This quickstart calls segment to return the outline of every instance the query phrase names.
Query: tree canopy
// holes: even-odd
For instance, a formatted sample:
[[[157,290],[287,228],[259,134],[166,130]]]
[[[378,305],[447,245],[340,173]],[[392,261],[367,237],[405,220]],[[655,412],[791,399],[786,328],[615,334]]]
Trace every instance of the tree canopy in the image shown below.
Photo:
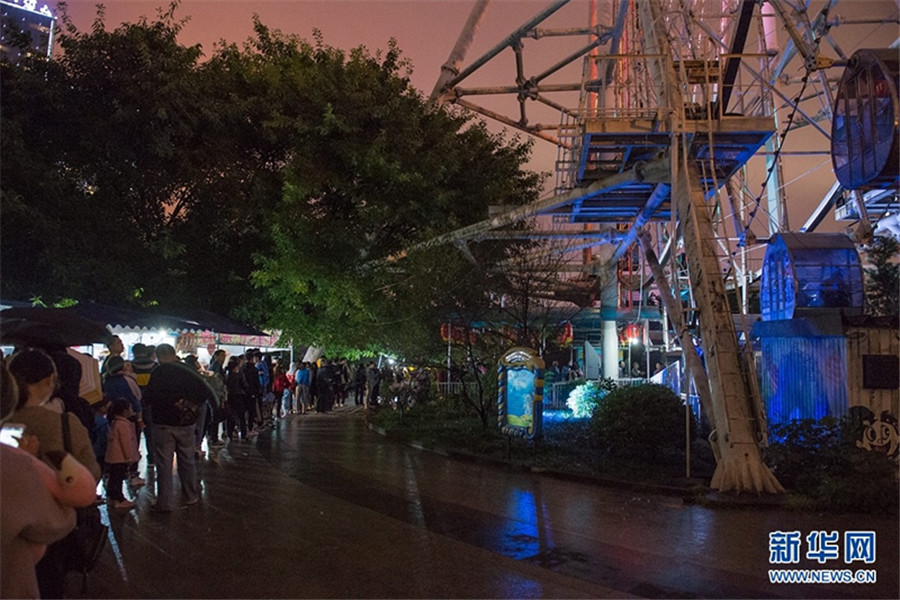
[[[222,43],[205,59],[200,47],[180,45],[176,2],[152,21],[127,22],[108,32],[101,7],[91,31],[77,31],[64,16],[59,58],[0,64],[0,99],[3,116],[0,240],[5,297],[80,298],[120,304],[136,302],[212,310],[285,331],[299,342],[336,348],[427,352],[448,312],[481,302],[490,292],[494,275],[473,266],[460,251],[445,247],[416,252],[399,262],[387,259],[413,244],[487,217],[489,205],[516,205],[536,199],[542,176],[525,170],[531,142],[494,133],[468,114],[432,107],[410,84],[408,65],[396,43],[374,54],[361,47],[346,51],[327,46],[319,33],[310,41],[273,30],[254,19],[254,34],[245,44]],[[517,245],[501,241],[472,247],[481,264],[504,260]]]

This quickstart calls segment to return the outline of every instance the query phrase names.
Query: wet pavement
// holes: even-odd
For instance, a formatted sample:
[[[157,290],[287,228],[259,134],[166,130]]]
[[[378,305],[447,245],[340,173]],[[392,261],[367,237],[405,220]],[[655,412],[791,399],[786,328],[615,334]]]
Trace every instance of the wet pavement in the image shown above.
[[[77,575],[70,578],[71,597],[98,598],[455,598],[724,597],[898,598],[898,518],[857,515],[814,515],[769,508],[713,509],[684,504],[681,499],[608,489],[579,481],[565,481],[506,468],[459,461],[391,441],[367,429],[363,413],[352,407],[326,415],[291,416],[250,442],[232,442],[201,460],[202,503],[168,514],[152,513],[154,471],[147,472],[148,486],[137,493],[138,509],[126,512],[102,509],[110,525],[110,541],[83,594]],[[777,531],[840,531],[874,531],[877,537],[875,564],[845,564],[842,556],[821,565],[802,556],[794,568],[875,569],[877,584],[770,584],[769,533]]]

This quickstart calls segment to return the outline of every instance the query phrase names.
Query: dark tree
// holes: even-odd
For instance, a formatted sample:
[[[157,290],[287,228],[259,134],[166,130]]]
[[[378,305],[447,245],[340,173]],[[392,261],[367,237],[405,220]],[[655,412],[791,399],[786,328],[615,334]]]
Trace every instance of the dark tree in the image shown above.
[[[102,6],[90,31],[77,31],[64,16],[60,58],[0,65],[0,105],[3,115],[0,239],[4,295],[14,298],[40,297],[51,303],[63,298],[209,309],[280,329],[304,342],[346,349],[387,349],[425,356],[433,352],[441,320],[462,304],[479,304],[491,288],[454,247],[413,253],[402,262],[386,260],[417,243],[486,217],[489,205],[516,205],[536,199],[542,177],[524,170],[531,144],[492,133],[469,115],[432,107],[409,84],[407,65],[395,43],[375,55],[361,47],[347,52],[326,46],[318,33],[313,43],[269,29],[256,19],[253,37],[242,46],[220,43],[205,61],[199,46],[184,47],[176,39],[184,23],[175,18],[176,1],[156,17],[106,30]],[[474,247],[478,263],[504,260],[510,242]]]
[[[900,262],[900,244],[894,237],[887,235],[881,235],[875,237],[867,250],[868,260],[872,267],[865,269],[867,280],[867,303],[869,312],[875,315],[897,315],[900,310]]]

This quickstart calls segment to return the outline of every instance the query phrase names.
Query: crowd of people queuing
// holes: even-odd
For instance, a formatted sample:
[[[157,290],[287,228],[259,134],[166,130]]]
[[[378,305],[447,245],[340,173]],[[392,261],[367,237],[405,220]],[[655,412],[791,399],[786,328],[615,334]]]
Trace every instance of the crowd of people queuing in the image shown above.
[[[3,360],[3,422],[20,427],[15,445],[2,445],[3,474],[2,572],[0,597],[63,597],[65,572],[61,539],[73,529],[72,504],[28,486],[30,497],[22,496],[23,487],[10,482],[28,482],[54,452],[66,452],[61,421],[66,420],[70,434],[68,451],[83,468],[82,478],[92,485],[90,503],[106,503],[112,511],[132,511],[141,488],[147,484],[138,471],[143,438],[147,469],[155,469],[156,501],[150,508],[153,512],[168,512],[200,502],[200,489],[197,462],[203,455],[204,437],[209,450],[249,440],[281,419],[311,413],[323,414],[350,404],[367,409],[379,406],[383,389],[395,404],[400,390],[427,387],[427,377],[412,381],[389,367],[329,358],[292,364],[256,349],[229,356],[224,349],[215,350],[208,364],[202,364],[195,354],[180,358],[170,344],[132,346],[130,360],[120,339],[114,336],[99,367],[103,390],[92,404],[82,397],[82,363],[72,349],[21,349]],[[173,464],[177,464],[180,499],[176,493]]]

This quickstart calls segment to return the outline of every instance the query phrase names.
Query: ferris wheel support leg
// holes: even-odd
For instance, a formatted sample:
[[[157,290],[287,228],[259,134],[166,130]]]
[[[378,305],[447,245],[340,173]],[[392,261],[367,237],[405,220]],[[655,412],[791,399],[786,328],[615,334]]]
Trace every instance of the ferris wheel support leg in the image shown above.
[[[717,444],[721,453],[711,483],[712,488],[722,492],[783,493],[784,489],[763,461],[759,443],[764,425],[754,418],[754,388],[744,379],[756,375],[743,372],[740,350],[716,250],[714,233],[698,170],[678,158],[678,152],[673,152],[674,194],[680,220],[693,292],[699,313],[702,344],[712,398]]]

